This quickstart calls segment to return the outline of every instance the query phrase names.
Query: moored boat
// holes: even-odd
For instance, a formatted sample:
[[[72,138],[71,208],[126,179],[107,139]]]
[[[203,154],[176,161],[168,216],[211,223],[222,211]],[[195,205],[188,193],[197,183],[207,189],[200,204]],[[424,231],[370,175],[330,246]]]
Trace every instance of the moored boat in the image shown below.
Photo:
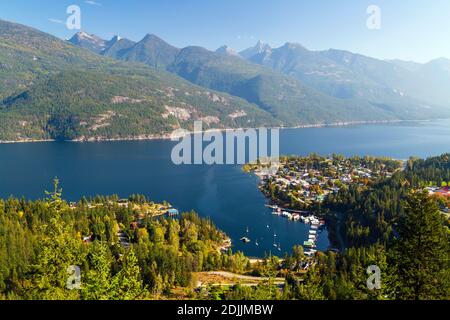
[[[247,237],[243,237],[239,240],[245,243],[249,243],[252,241]]]

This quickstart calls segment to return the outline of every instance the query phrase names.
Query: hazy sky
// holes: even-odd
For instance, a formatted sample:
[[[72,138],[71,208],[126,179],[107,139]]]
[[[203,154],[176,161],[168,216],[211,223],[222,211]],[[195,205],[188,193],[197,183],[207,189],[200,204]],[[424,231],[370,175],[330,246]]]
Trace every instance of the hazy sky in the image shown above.
[[[405,1],[391,0],[196,0],[97,0],[93,1],[77,0],[15,0],[0,2],[0,18],[29,25],[63,38],[71,37],[75,32],[66,28],[65,23],[67,19],[66,8],[73,4],[80,6],[82,15],[82,30],[108,39],[116,34],[138,41],[147,33],[154,33],[175,46],[200,45],[212,50],[226,44],[238,50],[253,46],[259,39],[278,47],[286,42],[298,42],[310,49],[317,50],[332,48],[343,49],[379,58],[395,58],[423,62],[440,57],[450,58],[450,0],[409,0]],[[369,5],[378,5],[381,10],[381,30],[369,30],[366,25],[368,15],[366,11]]]

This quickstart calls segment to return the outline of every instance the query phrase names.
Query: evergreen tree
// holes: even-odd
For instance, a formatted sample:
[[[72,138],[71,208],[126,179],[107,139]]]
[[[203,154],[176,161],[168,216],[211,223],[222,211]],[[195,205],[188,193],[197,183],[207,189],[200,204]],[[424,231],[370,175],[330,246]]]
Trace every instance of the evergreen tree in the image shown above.
[[[312,268],[314,269],[309,270],[302,282],[298,285],[297,290],[297,294],[299,299],[304,300],[324,300],[325,298],[323,291],[322,285],[319,272],[317,268]]]
[[[82,277],[83,281],[82,298],[86,300],[108,300],[113,296],[112,292],[111,259],[108,254],[109,250],[105,244],[100,242],[95,242],[91,248],[89,256],[91,266],[85,277]]]
[[[429,197],[426,191],[411,192],[404,204],[405,214],[398,226],[398,237],[392,250],[390,259],[392,266],[391,274],[392,278],[391,289],[393,298],[411,300],[436,299],[449,299],[449,274],[450,270],[449,259],[449,238],[444,226],[442,217],[435,201]]]
[[[75,237],[73,225],[68,223],[63,219],[61,210],[67,205],[61,198],[61,191],[58,187],[58,180],[54,179],[54,192],[48,193],[50,197],[47,201],[51,216],[49,224],[42,226],[40,237],[40,246],[36,261],[32,268],[31,274],[33,284],[28,293],[31,299],[60,300],[65,299],[78,299],[79,295],[78,290],[68,289],[67,282],[70,277],[69,268],[80,265],[84,258],[81,242]]]
[[[140,269],[138,265],[138,261],[132,248],[123,256],[122,266],[121,270],[115,275],[112,282],[113,284],[114,299],[121,300],[134,300],[140,298],[144,293],[144,288],[143,283],[140,277]]]

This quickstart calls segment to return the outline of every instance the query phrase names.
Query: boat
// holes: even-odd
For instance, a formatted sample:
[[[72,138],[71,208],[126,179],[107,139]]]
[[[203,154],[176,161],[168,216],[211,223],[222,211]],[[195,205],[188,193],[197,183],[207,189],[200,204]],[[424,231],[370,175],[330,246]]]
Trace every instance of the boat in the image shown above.
[[[252,241],[250,239],[246,237],[243,237],[239,240],[245,243],[249,243]]]
[[[315,243],[311,241],[305,241],[303,245],[305,247],[309,248],[313,248],[315,247]]]
[[[318,251],[314,249],[310,249],[307,251],[305,251],[305,255],[310,256],[312,256]]]
[[[255,245],[258,246],[259,246],[259,244],[257,240],[256,239]]]

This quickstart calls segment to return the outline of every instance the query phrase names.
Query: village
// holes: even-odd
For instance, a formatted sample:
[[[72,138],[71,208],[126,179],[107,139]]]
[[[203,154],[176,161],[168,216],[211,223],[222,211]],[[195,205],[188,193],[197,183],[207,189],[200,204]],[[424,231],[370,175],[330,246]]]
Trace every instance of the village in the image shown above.
[[[313,206],[322,203],[331,193],[338,193],[341,188],[347,188],[351,185],[357,184],[364,187],[370,186],[374,182],[382,179],[391,177],[396,171],[402,170],[404,162],[397,160],[367,157],[362,158],[358,157],[348,158],[341,156],[335,155],[331,157],[321,157],[316,155],[312,155],[308,157],[287,157],[280,159],[280,166],[277,173],[273,174],[269,173],[263,168],[255,166],[250,169],[261,178],[261,183],[260,188],[272,201],[281,206],[293,209],[308,210]],[[295,215],[293,219],[299,219]]]
[[[450,187],[448,186],[436,187],[438,186],[432,186],[430,187],[426,187],[426,189],[431,196],[433,196],[438,199],[438,201],[440,208],[441,212],[447,216],[450,220]]]
[[[311,155],[307,157],[284,157],[280,159],[280,164],[277,172],[271,172],[266,169],[267,164],[260,164],[246,165],[243,169],[248,172],[254,172],[260,179],[260,189],[271,201],[274,205],[267,205],[272,211],[274,215],[293,221],[297,221],[310,226],[308,237],[303,244],[306,256],[313,256],[316,252],[317,241],[320,233],[326,228],[325,221],[317,216],[318,208],[327,198],[331,194],[337,194],[342,188],[347,188],[351,185],[358,185],[365,188],[370,187],[374,182],[389,178],[396,172],[403,169],[404,165],[403,161],[382,158],[364,157],[347,158],[337,155],[329,157],[323,157],[316,155]]]

